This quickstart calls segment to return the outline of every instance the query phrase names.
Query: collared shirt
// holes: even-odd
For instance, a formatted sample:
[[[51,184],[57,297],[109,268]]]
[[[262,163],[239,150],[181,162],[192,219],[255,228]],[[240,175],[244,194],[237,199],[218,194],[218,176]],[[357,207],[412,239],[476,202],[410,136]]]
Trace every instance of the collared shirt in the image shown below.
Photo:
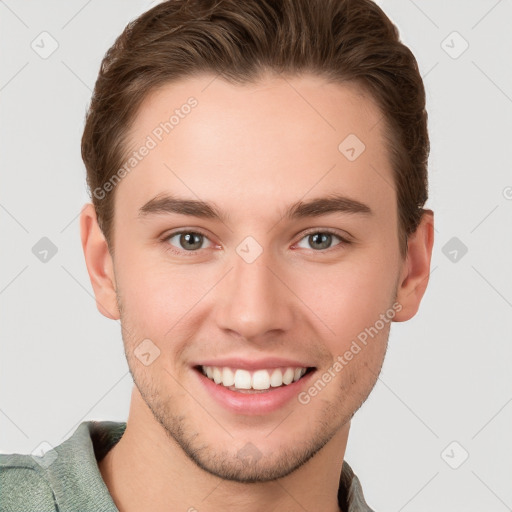
[[[48,451],[42,457],[19,454],[0,454],[0,512],[119,512],[99,471],[98,463],[120,439],[126,428],[126,422],[94,421],[85,421],[78,426],[73,435],[61,444]],[[338,500],[340,508],[343,512],[373,512],[364,499],[360,481],[345,460],[343,463],[338,492]]]

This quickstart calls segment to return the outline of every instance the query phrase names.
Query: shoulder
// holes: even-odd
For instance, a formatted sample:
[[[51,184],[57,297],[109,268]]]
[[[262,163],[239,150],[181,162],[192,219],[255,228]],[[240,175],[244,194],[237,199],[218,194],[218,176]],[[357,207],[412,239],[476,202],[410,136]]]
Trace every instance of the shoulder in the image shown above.
[[[86,421],[80,424],[71,436],[58,445],[39,455],[23,454],[0,454],[0,512],[45,512],[68,511],[118,511],[102,478],[97,461],[120,439],[125,429],[126,423]]]
[[[340,478],[340,484],[338,492],[338,499],[341,509],[350,512],[375,512],[367,503],[364,496],[360,480],[346,460],[343,460],[342,471]]]
[[[54,495],[51,486],[46,478],[44,469],[30,455],[10,454],[0,454],[0,512],[53,512],[57,510]]]

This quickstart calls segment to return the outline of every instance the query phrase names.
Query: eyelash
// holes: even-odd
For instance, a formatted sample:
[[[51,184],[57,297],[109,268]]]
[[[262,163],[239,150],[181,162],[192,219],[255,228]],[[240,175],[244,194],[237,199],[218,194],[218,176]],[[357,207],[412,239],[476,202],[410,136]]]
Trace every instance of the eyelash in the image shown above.
[[[176,255],[189,257],[197,254],[202,249],[198,249],[193,251],[180,250],[170,244],[169,240],[177,235],[188,234],[200,235],[211,242],[206,234],[202,233],[201,231],[185,230],[181,230],[165,236],[162,240],[165,246],[165,250],[171,252]],[[317,250],[313,249],[308,250],[318,253],[326,253],[341,247],[350,245],[352,242],[333,230],[329,229],[313,229],[303,234],[303,236],[298,240],[297,244],[307,237],[313,234],[329,234],[334,236],[340,240],[339,243],[326,249],[321,249]]]

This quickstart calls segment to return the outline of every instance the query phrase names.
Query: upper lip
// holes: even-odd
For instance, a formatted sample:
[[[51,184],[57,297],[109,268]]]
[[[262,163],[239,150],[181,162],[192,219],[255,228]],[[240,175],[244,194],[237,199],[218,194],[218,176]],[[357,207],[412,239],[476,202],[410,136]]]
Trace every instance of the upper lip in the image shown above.
[[[251,371],[261,369],[267,369],[284,367],[305,368],[309,368],[313,365],[292,359],[277,358],[273,357],[258,359],[252,359],[232,357],[230,358],[226,358],[206,360],[197,363],[192,366],[196,366],[227,367]]]

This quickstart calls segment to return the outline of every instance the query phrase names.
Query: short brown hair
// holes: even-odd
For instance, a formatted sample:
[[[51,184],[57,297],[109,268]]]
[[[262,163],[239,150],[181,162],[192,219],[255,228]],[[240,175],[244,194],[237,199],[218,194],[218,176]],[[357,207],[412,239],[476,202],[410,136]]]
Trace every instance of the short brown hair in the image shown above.
[[[398,207],[400,247],[403,256],[407,251],[407,238],[419,225],[427,196],[427,163],[430,146],[428,134],[424,87],[414,55],[399,39],[398,29],[372,0],[168,0],[157,5],[128,24],[104,57],[87,114],[81,147],[87,174],[87,182],[97,214],[99,224],[112,251],[112,224],[114,212],[114,189],[99,199],[94,191],[103,187],[116,173],[126,158],[128,133],[143,100],[155,89],[167,83],[209,72],[236,84],[255,82],[268,70],[293,76],[309,72],[339,83],[353,83],[368,93],[382,111],[384,132],[388,142],[390,163],[393,168]]]

